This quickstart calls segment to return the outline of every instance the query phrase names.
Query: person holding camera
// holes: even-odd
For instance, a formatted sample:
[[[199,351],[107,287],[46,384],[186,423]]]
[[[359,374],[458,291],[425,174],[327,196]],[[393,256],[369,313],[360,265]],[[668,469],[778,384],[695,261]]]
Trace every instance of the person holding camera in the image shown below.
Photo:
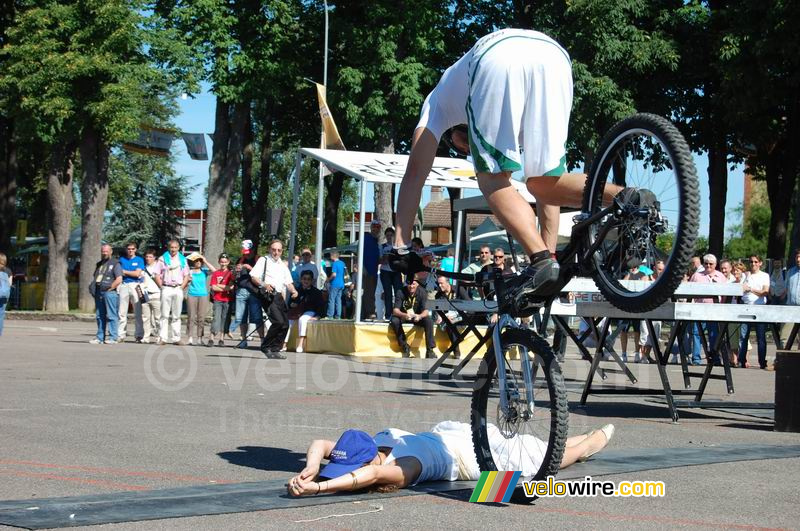
[[[284,293],[288,290],[292,298],[297,298],[298,293],[294,286],[290,270],[282,259],[283,245],[281,240],[275,239],[270,242],[268,256],[260,257],[251,271],[250,275],[253,284],[258,288],[260,300],[270,322],[270,327],[263,340],[260,349],[269,359],[285,359],[285,355],[281,351],[289,326],[288,311]]]

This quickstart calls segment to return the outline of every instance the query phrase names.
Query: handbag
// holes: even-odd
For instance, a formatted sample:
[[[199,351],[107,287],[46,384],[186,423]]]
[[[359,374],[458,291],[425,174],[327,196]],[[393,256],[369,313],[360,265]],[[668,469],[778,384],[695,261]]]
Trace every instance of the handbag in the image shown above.
[[[140,283],[135,286],[135,291],[138,298],[141,303],[146,303],[150,301],[150,296],[147,290],[143,290]]]

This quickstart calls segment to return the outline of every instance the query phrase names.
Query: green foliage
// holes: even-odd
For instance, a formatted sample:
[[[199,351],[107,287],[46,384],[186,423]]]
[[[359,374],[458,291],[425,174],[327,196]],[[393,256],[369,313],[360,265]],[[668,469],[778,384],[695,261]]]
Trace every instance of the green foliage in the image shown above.
[[[401,151],[410,147],[408,142],[417,120],[424,98],[438,80],[441,71],[453,57],[446,57],[445,32],[450,20],[448,13],[448,2],[424,0],[378,0],[369,3],[338,1],[331,13],[332,54],[331,61],[335,76],[329,83],[329,101],[340,124],[340,132],[348,149],[380,150],[392,143]]]
[[[730,230],[730,237],[725,246],[725,255],[733,259],[743,259],[753,254],[757,254],[761,256],[766,256],[771,214],[771,210],[767,204],[751,203],[746,217],[741,224],[733,226]],[[743,206],[741,205],[733,211],[741,218],[743,213]]]
[[[178,89],[175,82],[183,64],[184,50],[170,42],[171,33],[164,29],[158,16],[146,10],[146,3],[140,0],[39,0],[25,3],[8,33],[9,41],[0,54],[5,67],[0,74],[0,91],[14,116],[25,119],[19,121],[22,134],[49,144],[70,136],[77,138],[88,124],[97,127],[105,143],[114,143],[136,136],[141,123],[162,122],[173,109],[163,98],[173,99]]]
[[[124,151],[114,151],[110,160],[109,176],[110,180],[110,215],[105,227],[105,240],[116,246],[120,246],[129,241],[135,241],[141,249],[152,246],[159,250],[164,249],[169,239],[179,236],[180,223],[176,215],[170,211],[184,208],[193,187],[188,185],[187,177],[175,175],[170,159],[143,155]]]

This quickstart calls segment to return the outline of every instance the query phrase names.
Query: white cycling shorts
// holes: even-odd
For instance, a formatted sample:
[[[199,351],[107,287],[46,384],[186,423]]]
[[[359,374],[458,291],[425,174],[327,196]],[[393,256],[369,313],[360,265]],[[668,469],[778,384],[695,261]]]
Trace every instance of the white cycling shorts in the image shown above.
[[[541,33],[518,30],[503,30],[489,35],[480,40],[471,51],[472,55],[469,66],[467,112],[471,149],[476,171],[494,173],[523,170],[523,178],[545,175],[560,175],[566,172],[565,148],[573,96],[571,63],[568,54],[554,41]]]

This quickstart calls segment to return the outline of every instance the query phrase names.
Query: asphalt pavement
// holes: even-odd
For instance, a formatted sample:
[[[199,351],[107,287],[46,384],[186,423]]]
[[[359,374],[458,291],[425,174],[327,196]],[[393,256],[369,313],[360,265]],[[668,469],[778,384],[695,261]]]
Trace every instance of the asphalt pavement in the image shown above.
[[[258,350],[236,350],[231,347],[160,347],[138,344],[90,345],[93,323],[7,320],[0,350],[0,500],[30,499],[254,481],[285,480],[303,467],[306,446],[314,438],[336,439],[343,429],[356,427],[373,433],[390,426],[420,432],[443,420],[469,421],[469,387],[452,381],[423,379],[430,360],[358,360],[336,355],[290,353],[286,361],[266,360]],[[662,529],[667,528],[800,528],[799,457],[689,466],[606,476],[602,479],[664,481],[667,494],[662,498],[550,498],[523,505],[468,503],[470,491],[391,498],[221,515],[101,525],[89,529],[155,529],[396,528],[427,529],[443,526],[468,529],[521,527]],[[774,433],[768,408],[735,409],[716,402],[770,404],[774,401],[774,372],[751,369],[734,369],[735,394],[728,395],[722,381],[711,381],[705,398],[717,404],[713,409],[681,409],[681,422],[673,424],[659,396],[592,396],[585,407],[577,403],[588,366],[570,346],[563,368],[570,394],[570,433],[581,433],[610,421],[618,427],[611,449],[649,450],[666,457],[673,448],[707,448],[708,452],[722,451],[720,445],[800,445],[800,434]],[[660,387],[655,366],[630,364],[642,388]],[[674,387],[682,388],[679,367],[671,365],[667,368]]]

